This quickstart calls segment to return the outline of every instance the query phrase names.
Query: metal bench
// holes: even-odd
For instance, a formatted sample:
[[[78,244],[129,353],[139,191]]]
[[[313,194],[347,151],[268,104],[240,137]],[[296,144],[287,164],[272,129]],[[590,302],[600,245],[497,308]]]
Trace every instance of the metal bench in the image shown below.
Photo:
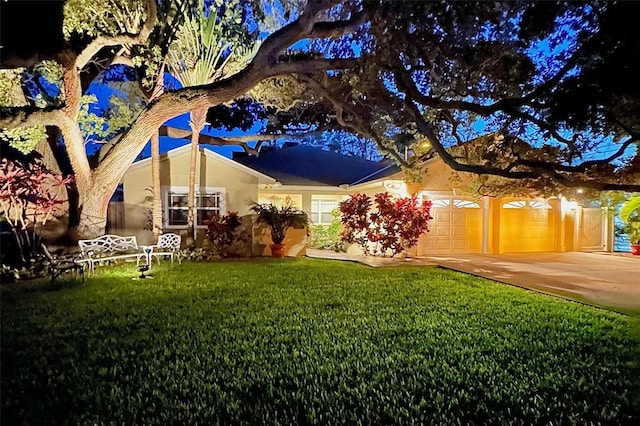
[[[157,245],[151,246],[154,250],[150,254],[151,257],[155,257],[160,264],[160,256],[169,257],[173,264],[174,259],[174,255],[176,255],[180,264],[181,262],[181,257],[177,253],[179,252],[181,244],[181,237],[179,234],[171,233],[165,233],[159,236]]]
[[[82,278],[83,284],[85,280],[84,271],[85,265],[81,263],[76,255],[62,255],[52,254],[44,243],[40,245],[47,260],[48,270],[51,275],[51,283],[53,283],[57,277],[66,272],[70,271],[79,272]]]
[[[138,246],[136,236],[104,235],[94,239],[89,239],[79,240],[78,243],[82,256],[82,261],[87,263],[89,271],[93,271],[95,264],[99,263],[124,259],[136,259],[136,265],[139,266],[140,260],[142,258],[148,259],[148,255]]]

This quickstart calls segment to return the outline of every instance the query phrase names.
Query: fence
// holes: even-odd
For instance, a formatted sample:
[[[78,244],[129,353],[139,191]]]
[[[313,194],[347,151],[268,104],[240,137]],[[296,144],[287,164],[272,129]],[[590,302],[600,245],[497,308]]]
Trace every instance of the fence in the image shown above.
[[[110,202],[108,206],[107,214],[107,218],[106,233],[112,233],[117,234],[119,231],[124,229],[124,202]]]

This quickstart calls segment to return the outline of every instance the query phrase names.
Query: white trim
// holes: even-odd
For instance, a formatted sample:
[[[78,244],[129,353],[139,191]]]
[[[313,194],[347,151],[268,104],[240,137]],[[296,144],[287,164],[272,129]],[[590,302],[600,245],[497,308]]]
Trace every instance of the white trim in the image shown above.
[[[313,186],[297,185],[283,185],[273,188],[260,188],[260,190],[267,190],[271,192],[278,193],[282,192],[303,191],[324,191],[331,192],[350,193],[349,189],[346,189],[334,186],[323,186],[317,185]]]
[[[330,225],[333,221],[333,216],[330,221],[326,222],[322,221],[322,213],[331,213],[335,209],[339,207],[341,200],[336,199],[332,199],[318,198],[320,196],[313,196],[312,194],[310,202],[310,213],[309,215],[312,220],[313,224],[318,225]],[[314,212],[314,201],[318,207],[318,209],[323,202],[327,202],[332,203],[332,209],[328,211],[329,212],[319,209]],[[314,214],[318,217],[318,221],[313,221]]]
[[[169,203],[168,196],[170,192],[175,192],[188,194],[188,186],[161,186],[162,202],[162,217],[163,229],[172,230],[186,229],[188,225],[169,225],[168,211]],[[227,212],[226,204],[227,192],[225,187],[204,187],[203,194],[211,194],[220,193],[222,196],[220,202],[220,214],[224,216]],[[195,229],[207,229],[206,225],[197,225],[196,223]],[[200,191],[200,185],[196,185],[195,188],[196,198]],[[195,219],[197,220],[197,211]]]
[[[377,187],[382,187],[386,192],[387,190],[386,183],[395,183],[404,184],[406,189],[405,180],[401,179],[393,179],[388,176],[388,177],[377,179],[379,180],[374,180],[367,182],[361,183],[348,188],[353,192],[376,188]]]
[[[264,174],[244,165],[203,147],[199,145],[198,150],[206,156],[219,161],[229,166],[258,178],[258,184],[272,184],[276,183],[276,179]],[[191,146],[189,144],[167,151],[160,156],[161,161],[165,159],[174,157],[186,153],[190,150]],[[135,170],[150,165],[152,159],[149,157],[134,163],[129,168],[129,170]]]
[[[419,191],[418,192],[418,196],[427,197],[437,196],[438,197],[455,197],[456,195],[454,190],[421,190]]]
[[[351,186],[355,186],[368,183],[370,178],[383,172],[387,170],[392,167],[396,167],[396,163],[392,163],[384,167],[349,184]],[[371,179],[371,182],[381,179],[388,179],[395,175],[395,174],[402,173],[402,171],[398,171],[392,175],[386,176],[381,178]],[[394,179],[389,179],[392,180]]]

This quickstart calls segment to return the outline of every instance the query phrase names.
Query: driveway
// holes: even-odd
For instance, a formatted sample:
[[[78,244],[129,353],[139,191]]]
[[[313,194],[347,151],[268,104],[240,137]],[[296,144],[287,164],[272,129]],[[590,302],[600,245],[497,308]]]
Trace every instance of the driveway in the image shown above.
[[[570,252],[560,253],[520,253],[496,255],[470,254],[456,254],[432,256],[414,259],[409,262],[399,259],[393,259],[365,256],[356,256],[326,251],[307,249],[307,256],[312,257],[360,262],[374,267],[399,266],[438,266],[483,277],[497,281],[544,293],[549,294],[635,316],[640,316],[640,256],[593,253]]]
[[[469,254],[434,256],[427,258],[442,267],[476,275],[498,281],[545,293],[550,294],[636,316],[640,316],[640,256],[623,256],[601,253],[564,252],[566,253],[521,253],[497,255]]]

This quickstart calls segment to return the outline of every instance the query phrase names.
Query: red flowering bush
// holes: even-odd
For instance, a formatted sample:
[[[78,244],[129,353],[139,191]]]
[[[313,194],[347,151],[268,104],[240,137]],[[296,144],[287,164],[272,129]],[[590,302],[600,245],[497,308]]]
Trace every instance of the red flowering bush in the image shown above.
[[[422,234],[429,231],[428,221],[432,219],[430,213],[431,201],[418,202],[417,196],[394,198],[387,192],[375,194],[373,203],[366,194],[355,194],[340,204],[341,219],[344,230],[341,236],[346,243],[355,243],[359,245],[365,254],[384,255],[390,254],[392,256],[407,251],[416,244]]]

